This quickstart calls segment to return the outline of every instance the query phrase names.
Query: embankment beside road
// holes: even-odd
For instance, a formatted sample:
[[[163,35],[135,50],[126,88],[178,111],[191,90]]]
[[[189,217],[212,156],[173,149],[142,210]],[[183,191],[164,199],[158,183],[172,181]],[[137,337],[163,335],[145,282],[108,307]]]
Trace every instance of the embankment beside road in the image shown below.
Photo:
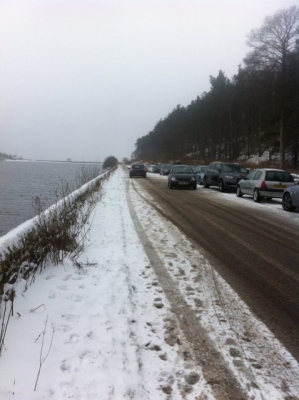
[[[0,305],[5,296],[6,290],[10,290],[11,286],[19,279],[27,279],[30,277],[34,278],[35,272],[49,261],[56,264],[68,255],[75,254],[82,248],[84,240],[88,231],[87,222],[94,205],[99,199],[101,182],[109,176],[113,170],[112,169],[86,183],[78,189],[56,203],[32,219],[27,221],[0,238]]]

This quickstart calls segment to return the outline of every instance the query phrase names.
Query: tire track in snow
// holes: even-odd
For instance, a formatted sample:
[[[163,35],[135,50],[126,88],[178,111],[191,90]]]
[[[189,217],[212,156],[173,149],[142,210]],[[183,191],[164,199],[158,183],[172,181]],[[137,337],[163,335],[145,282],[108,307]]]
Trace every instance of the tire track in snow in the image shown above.
[[[126,190],[129,208],[137,232],[144,247],[146,253],[158,278],[160,284],[164,291],[179,322],[181,330],[183,331],[191,346],[196,360],[202,367],[203,374],[206,380],[211,386],[215,398],[223,400],[244,400],[248,398],[242,389],[237,379],[227,365],[221,354],[217,351],[204,328],[200,325],[197,317],[194,311],[190,309],[170,275],[163,266],[163,263],[147,236],[136,214],[130,196],[129,191],[128,180]]]

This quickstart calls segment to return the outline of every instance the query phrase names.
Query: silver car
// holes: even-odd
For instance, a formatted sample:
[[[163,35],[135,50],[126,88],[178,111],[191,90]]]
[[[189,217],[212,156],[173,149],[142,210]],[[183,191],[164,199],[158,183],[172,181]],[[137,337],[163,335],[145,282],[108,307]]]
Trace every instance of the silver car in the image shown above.
[[[206,165],[197,165],[195,169],[196,179],[198,184],[203,185],[203,180],[204,174],[206,170],[209,167]]]
[[[270,199],[275,198],[283,198],[283,191],[290,186],[294,185],[294,180],[292,176],[289,172],[283,170],[264,168],[259,168],[251,171],[244,179],[240,180],[238,184],[236,193],[238,197],[242,197],[244,195],[248,195],[253,196],[253,200],[256,202],[260,202],[264,198]]]
[[[282,206],[285,211],[293,211],[297,208],[299,208],[299,185],[293,185],[295,186],[291,186],[284,190],[283,195],[282,202]]]

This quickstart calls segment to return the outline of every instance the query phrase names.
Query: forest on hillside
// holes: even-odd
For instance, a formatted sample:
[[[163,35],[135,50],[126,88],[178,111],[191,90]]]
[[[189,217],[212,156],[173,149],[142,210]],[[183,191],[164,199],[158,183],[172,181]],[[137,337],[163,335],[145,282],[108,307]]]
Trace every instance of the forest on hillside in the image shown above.
[[[183,159],[187,154],[194,159],[205,161],[218,160],[237,160],[240,156],[261,155],[266,149],[270,155],[279,154],[281,169],[288,165],[295,169],[299,168],[299,7],[293,6],[289,8],[277,11],[273,16],[266,17],[261,28],[253,30],[249,33],[247,43],[251,49],[239,66],[237,74],[230,80],[226,77],[224,72],[220,70],[217,77],[210,76],[210,90],[199,96],[186,107],[178,106],[164,118],[159,120],[151,132],[137,139],[133,156],[140,159],[163,162]]]
[[[0,152],[0,159],[13,159],[17,157],[17,156],[10,155],[5,153]]]

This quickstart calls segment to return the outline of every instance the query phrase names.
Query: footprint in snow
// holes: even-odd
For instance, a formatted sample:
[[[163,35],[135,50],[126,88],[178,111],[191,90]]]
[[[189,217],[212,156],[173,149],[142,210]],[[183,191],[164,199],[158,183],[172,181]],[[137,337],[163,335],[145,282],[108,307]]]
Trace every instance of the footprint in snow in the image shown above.
[[[68,289],[66,285],[62,285],[58,286],[58,290],[59,289],[63,291],[67,291]]]
[[[76,343],[78,343],[80,341],[80,337],[76,334],[74,334],[70,336],[69,342],[73,344]]]
[[[66,275],[61,279],[64,281],[70,280],[69,279],[73,276],[70,274]]]
[[[83,298],[83,297],[78,295],[75,295],[71,296],[71,299],[76,303],[82,302]]]
[[[68,360],[64,360],[61,364],[60,367],[61,371],[68,374],[71,372],[71,365],[69,361]]]
[[[77,315],[67,314],[63,314],[62,317],[63,318],[68,321],[71,322],[78,322],[80,318],[81,317]]]

